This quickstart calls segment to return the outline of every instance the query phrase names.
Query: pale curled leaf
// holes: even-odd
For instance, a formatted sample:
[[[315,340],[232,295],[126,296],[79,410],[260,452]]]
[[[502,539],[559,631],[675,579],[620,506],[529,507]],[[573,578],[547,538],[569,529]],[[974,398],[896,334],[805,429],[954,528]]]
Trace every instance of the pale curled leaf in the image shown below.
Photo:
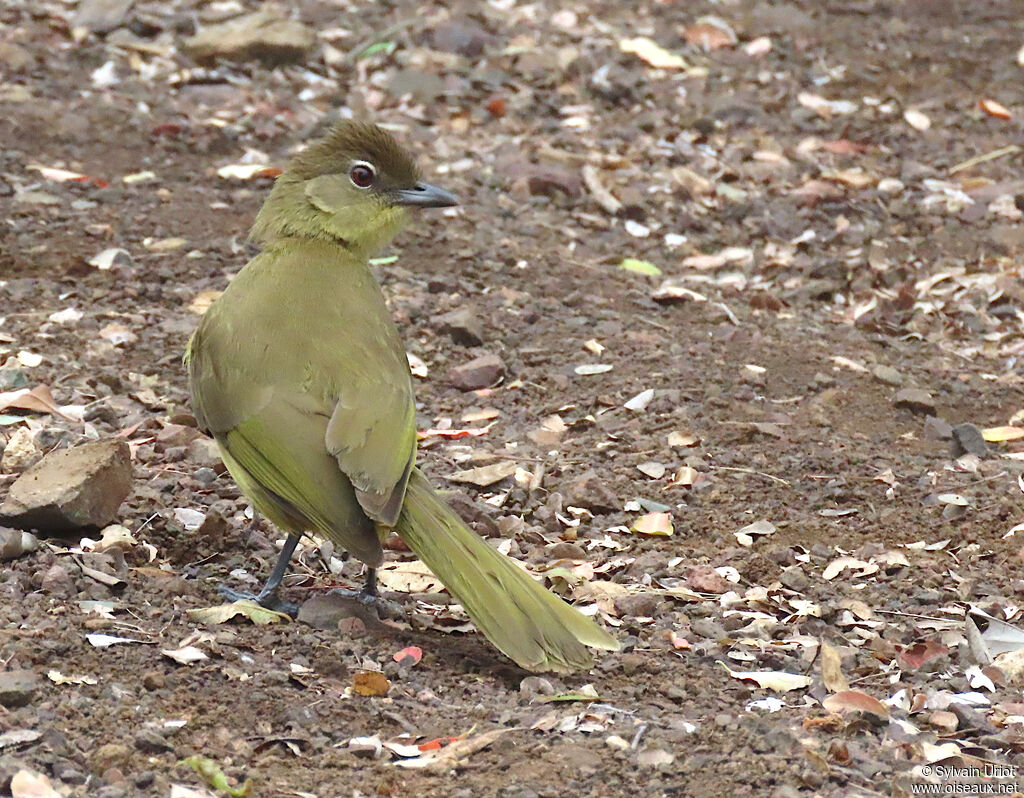
[[[194,646],[188,645],[174,650],[166,649],[161,650],[161,654],[171,659],[180,664],[185,665],[204,660],[208,658],[206,654],[201,650]]]
[[[834,560],[827,565],[822,574],[822,578],[826,580],[830,580],[834,578],[846,569],[862,569],[855,576],[860,577],[867,576],[877,572],[879,568],[878,564],[871,563],[851,557],[843,556]]]
[[[54,669],[47,671],[47,676],[55,685],[78,685],[83,684],[90,685],[94,685],[98,684],[98,680],[94,677],[86,675],[77,675],[67,676]]]
[[[724,662],[718,660],[718,664],[722,665],[733,678],[748,681],[753,681],[763,688],[772,690],[776,692],[787,692],[798,689],[802,689],[810,686],[812,682],[810,677],[800,674],[796,674],[780,671],[734,671]]]
[[[141,643],[144,641],[130,638],[126,638],[110,635],[98,633],[86,634],[87,641],[93,646],[97,648],[105,648],[116,644]]]
[[[1017,440],[1024,438],[1024,427],[1008,426],[1001,426],[999,427],[987,428],[982,430],[982,435],[985,441],[992,442],[1003,442]]]
[[[823,640],[820,644],[821,669],[823,685],[831,692],[836,693],[848,690],[850,685],[842,672],[840,655],[832,645]]]
[[[461,471],[451,475],[447,479],[452,482],[473,484],[482,487],[487,487],[515,474],[519,464],[513,461],[503,461],[494,464]]]
[[[399,592],[431,593],[443,590],[444,586],[423,562],[419,560],[386,563],[378,569],[378,582],[384,589]]]
[[[620,41],[620,50],[624,53],[634,54],[651,66],[660,69],[684,69],[688,68],[687,62],[681,57],[665,49],[652,40],[646,37],[637,37]]]
[[[1012,625],[991,616],[977,609],[972,609],[968,614],[965,622],[969,632],[972,625],[978,630],[984,630],[980,635],[980,642],[984,644],[984,652],[988,657],[992,658],[1004,653],[1016,651],[1024,649],[1024,631]],[[988,664],[977,656],[981,651],[972,651],[980,664]],[[972,640],[968,633],[968,642]]]
[[[674,531],[671,512],[651,512],[639,517],[631,527],[631,531],[641,534],[659,536],[671,536]]]
[[[240,616],[248,619],[258,625],[263,625],[291,620],[288,615],[265,608],[252,601],[246,600],[239,600],[233,602],[206,608],[192,609],[187,611],[189,617],[198,622],[213,625],[221,624]]]

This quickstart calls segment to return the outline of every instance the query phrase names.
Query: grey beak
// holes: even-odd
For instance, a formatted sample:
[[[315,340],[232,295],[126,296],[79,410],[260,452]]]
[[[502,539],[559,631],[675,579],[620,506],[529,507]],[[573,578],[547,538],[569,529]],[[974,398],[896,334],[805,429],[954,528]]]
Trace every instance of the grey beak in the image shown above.
[[[458,198],[453,194],[439,187],[419,181],[413,188],[394,191],[394,204],[402,206],[423,207],[449,207],[458,205]]]

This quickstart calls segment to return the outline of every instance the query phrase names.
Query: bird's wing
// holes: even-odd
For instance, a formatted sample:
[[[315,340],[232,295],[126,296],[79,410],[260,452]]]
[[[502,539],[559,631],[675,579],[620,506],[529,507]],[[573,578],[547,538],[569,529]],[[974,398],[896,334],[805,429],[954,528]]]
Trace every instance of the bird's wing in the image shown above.
[[[338,398],[326,431],[326,445],[355,488],[358,501],[369,517],[387,527],[394,526],[399,516],[416,450],[415,412],[411,378],[405,352],[391,318],[388,314],[378,328],[378,333],[359,345],[370,368],[362,371],[358,379],[338,383]]]
[[[387,527],[397,521],[416,447],[413,391],[405,351],[377,284],[366,263],[350,255],[340,261],[337,249],[319,241],[266,249],[235,278],[222,298],[213,304],[190,343],[187,356],[196,420],[231,448],[246,452],[242,431],[248,422],[267,428],[273,422],[287,430],[292,415],[322,425],[316,449],[321,456],[331,455],[334,466],[351,482],[359,505],[368,517]],[[299,444],[286,438],[280,441],[282,448],[293,449]],[[277,333],[253,335],[255,326]],[[279,453],[267,453],[266,459],[276,462]],[[303,316],[295,309],[312,307]],[[230,302],[236,312],[223,312]],[[257,449],[268,444],[249,441]]]

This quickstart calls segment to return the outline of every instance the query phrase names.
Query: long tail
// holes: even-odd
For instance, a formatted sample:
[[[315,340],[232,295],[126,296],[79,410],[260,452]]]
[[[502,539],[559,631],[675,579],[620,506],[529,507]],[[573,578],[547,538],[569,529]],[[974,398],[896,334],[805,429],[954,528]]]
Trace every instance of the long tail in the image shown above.
[[[402,513],[395,530],[462,605],[479,630],[501,651],[527,670],[566,672],[589,668],[594,662],[589,647],[618,651],[619,643],[594,622],[550,592],[509,559],[495,550],[469,528],[437,494],[418,469],[414,469],[409,481]]]

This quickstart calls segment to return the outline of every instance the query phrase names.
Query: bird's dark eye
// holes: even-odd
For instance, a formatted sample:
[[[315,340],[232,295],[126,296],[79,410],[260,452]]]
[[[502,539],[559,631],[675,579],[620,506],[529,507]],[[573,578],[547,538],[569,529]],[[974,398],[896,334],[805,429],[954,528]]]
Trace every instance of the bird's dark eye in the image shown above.
[[[349,173],[350,180],[355,186],[362,189],[369,188],[373,183],[376,175],[374,167],[370,164],[363,162],[359,162],[351,166]]]

